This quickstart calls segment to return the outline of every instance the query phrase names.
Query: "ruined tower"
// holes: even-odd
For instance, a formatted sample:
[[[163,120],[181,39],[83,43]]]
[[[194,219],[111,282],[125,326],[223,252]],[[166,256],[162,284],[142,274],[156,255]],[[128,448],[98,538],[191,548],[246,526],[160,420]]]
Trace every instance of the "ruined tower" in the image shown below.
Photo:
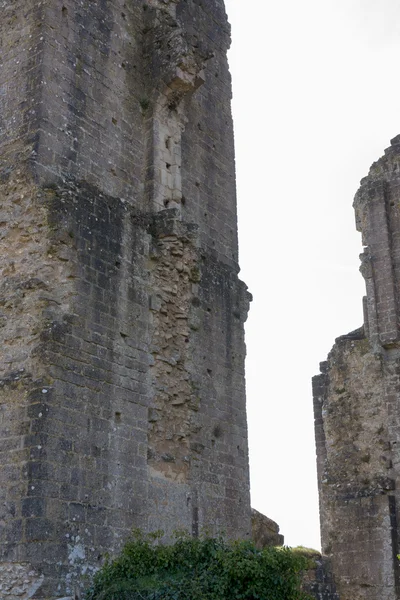
[[[392,140],[383,157],[373,164],[367,177],[362,182],[354,203],[357,227],[362,234],[363,252],[361,256],[361,271],[365,279],[367,296],[364,300],[364,324],[362,328],[337,339],[327,361],[321,364],[321,375],[314,378],[314,404],[323,552],[332,556],[333,566],[341,600],[394,600],[400,598],[400,587],[398,554],[400,489],[400,135]]]
[[[196,536],[201,529],[244,537],[250,533],[249,479],[244,379],[244,325],[250,296],[239,279],[233,133],[230,106],[231,84],[226,55],[231,36],[222,0],[0,0],[1,21],[0,120],[0,240],[1,262],[0,297],[0,534],[1,538],[0,598],[14,597],[19,587],[27,598],[78,598],[79,588],[100,564],[104,553],[117,551],[133,526],[148,530],[189,530]]]

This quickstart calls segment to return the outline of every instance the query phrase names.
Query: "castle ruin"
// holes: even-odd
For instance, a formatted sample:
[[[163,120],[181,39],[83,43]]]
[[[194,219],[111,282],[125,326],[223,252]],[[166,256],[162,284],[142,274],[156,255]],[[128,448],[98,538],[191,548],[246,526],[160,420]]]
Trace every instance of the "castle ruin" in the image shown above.
[[[323,553],[332,556],[333,569],[341,600],[395,600],[400,598],[399,546],[400,468],[400,165],[400,135],[392,140],[383,157],[373,164],[367,177],[362,182],[354,202],[357,228],[362,234],[363,252],[361,256],[361,271],[366,283],[366,296],[364,300],[364,326],[337,339],[327,361],[321,364],[321,374],[313,379],[319,494]]]
[[[244,374],[244,326],[251,297],[238,277],[237,221],[230,75],[226,56],[231,34],[222,0],[0,0],[1,18],[0,123],[0,432],[0,599],[76,600],[106,554],[117,552],[134,526],[149,532],[161,528],[167,537],[175,530],[249,538],[251,522]],[[323,551],[331,557],[342,600],[393,600],[399,597],[397,547],[398,411],[400,372],[398,305],[400,294],[400,142],[396,138],[386,156],[374,165],[356,198],[357,219],[364,238],[363,272],[367,285],[364,328],[339,339],[314,384]],[[328,563],[321,558],[311,589],[318,600],[338,600]],[[265,521],[258,513],[253,521],[260,546],[266,542]],[[274,523],[267,537],[275,543],[282,541]]]
[[[247,538],[251,531],[244,373],[244,327],[251,295],[239,279],[233,130],[230,106],[231,84],[226,55],[231,36],[223,0],[0,0],[2,64],[0,75],[0,239],[1,263],[0,298],[0,454],[0,598],[76,598],[107,552],[116,552],[134,526],[149,531],[162,528],[166,535],[178,529]]]

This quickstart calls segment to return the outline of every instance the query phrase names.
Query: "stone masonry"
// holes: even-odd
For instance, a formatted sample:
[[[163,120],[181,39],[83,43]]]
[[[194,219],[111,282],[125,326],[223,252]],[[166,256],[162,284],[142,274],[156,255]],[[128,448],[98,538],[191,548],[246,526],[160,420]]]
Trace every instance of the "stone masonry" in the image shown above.
[[[284,546],[284,536],[279,533],[279,525],[275,522],[253,508],[251,511],[252,531],[252,539],[254,544],[257,548],[261,549],[267,546]]]
[[[250,296],[239,278],[233,134],[230,106],[231,84],[226,55],[230,36],[223,0],[0,0],[0,254],[0,453],[0,598],[77,599],[106,552],[116,552],[134,526],[148,531],[162,528],[167,536],[175,529],[224,533],[230,537],[249,537],[251,526],[244,376],[244,327]]]
[[[364,300],[364,324],[362,328],[337,339],[327,361],[321,364],[321,374],[313,379],[318,473],[323,552],[331,556],[333,569],[341,600],[394,600],[400,598],[399,546],[400,468],[400,165],[400,135],[392,140],[384,156],[372,165],[368,177],[362,180],[354,202],[357,228],[362,234],[361,271],[365,279],[367,296]]]

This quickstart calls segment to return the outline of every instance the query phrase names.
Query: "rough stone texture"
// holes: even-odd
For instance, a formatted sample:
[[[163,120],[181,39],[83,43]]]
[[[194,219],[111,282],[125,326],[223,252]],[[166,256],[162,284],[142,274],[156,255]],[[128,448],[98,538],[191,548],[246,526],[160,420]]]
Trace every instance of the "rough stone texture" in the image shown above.
[[[231,88],[226,56],[230,33],[222,0],[109,1],[1,0],[0,129],[0,321],[1,341],[0,388],[0,564],[7,593],[27,597],[39,582],[34,598],[74,597],[101,563],[104,552],[116,552],[134,525],[150,531],[161,527],[168,536],[174,529],[189,529],[195,536],[203,529],[237,538],[251,534],[244,378],[244,327],[250,296],[238,276],[233,130],[230,109]]]
[[[327,362],[320,365],[322,373],[313,379],[317,455],[323,552],[332,556],[333,569],[342,600],[393,600],[400,597],[399,562],[397,558],[399,528],[400,424],[399,420],[400,362],[399,323],[400,309],[400,138],[396,137],[381,159],[372,165],[369,175],[362,182],[354,203],[357,227],[361,231],[364,250],[361,256],[361,270],[366,282],[367,295],[364,301],[364,327],[336,340]]]
[[[311,559],[315,566],[306,571],[303,577],[303,590],[317,600],[339,600],[339,596],[336,587],[332,572],[330,560],[316,552],[314,556]]]
[[[28,565],[11,563],[4,563],[0,565],[0,588],[1,598],[9,600],[26,600],[33,597],[35,593],[41,586],[43,582],[44,576],[37,573]]]
[[[284,542],[284,536],[279,533],[279,525],[275,522],[253,508],[251,512],[252,520],[252,540],[257,548],[261,549],[267,546],[283,546]]]

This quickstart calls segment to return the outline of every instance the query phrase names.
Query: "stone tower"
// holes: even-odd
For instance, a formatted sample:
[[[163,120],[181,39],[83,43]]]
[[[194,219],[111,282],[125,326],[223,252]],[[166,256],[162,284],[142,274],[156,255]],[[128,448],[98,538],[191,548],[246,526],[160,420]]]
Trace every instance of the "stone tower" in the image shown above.
[[[398,555],[400,491],[400,136],[394,138],[382,158],[372,165],[368,177],[363,179],[354,203],[357,227],[362,234],[363,252],[361,256],[361,271],[365,279],[367,295],[364,301],[364,324],[362,328],[337,339],[326,363],[321,364],[322,374],[314,378],[314,403],[323,552],[331,555],[341,600],[394,600],[400,598],[400,587]]]
[[[232,537],[250,534],[249,480],[244,378],[244,325],[250,296],[239,278],[233,132],[230,108],[231,84],[226,55],[231,36],[222,0],[0,0],[1,17],[0,124],[0,247],[1,251],[0,316],[1,345],[0,356],[0,532],[1,538],[0,597],[6,599],[24,588],[22,598],[79,598],[79,584],[100,565],[103,553],[118,550],[133,526],[148,530],[158,529],[220,532]]]

